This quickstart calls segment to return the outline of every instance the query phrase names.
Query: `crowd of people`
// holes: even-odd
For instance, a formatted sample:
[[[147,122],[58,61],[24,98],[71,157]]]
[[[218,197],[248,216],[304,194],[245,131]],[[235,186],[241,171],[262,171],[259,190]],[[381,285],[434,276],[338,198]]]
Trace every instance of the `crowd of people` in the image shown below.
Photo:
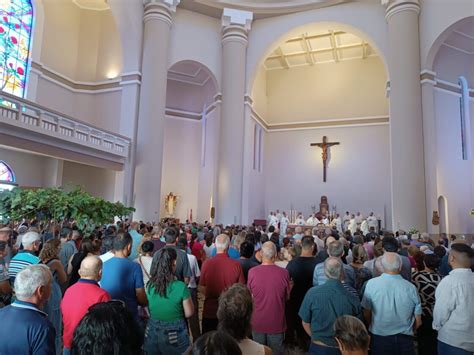
[[[257,226],[227,226],[191,223],[176,225],[121,222],[93,229],[86,234],[69,221],[56,228],[43,229],[43,225],[33,222],[3,226],[0,234],[0,354],[298,354],[302,353],[321,354],[429,355],[474,354],[474,252],[464,239],[431,238],[428,234],[377,232],[373,225],[366,234],[359,228],[341,233],[336,226],[319,225],[309,229],[305,225],[283,231],[271,223],[265,230]]]

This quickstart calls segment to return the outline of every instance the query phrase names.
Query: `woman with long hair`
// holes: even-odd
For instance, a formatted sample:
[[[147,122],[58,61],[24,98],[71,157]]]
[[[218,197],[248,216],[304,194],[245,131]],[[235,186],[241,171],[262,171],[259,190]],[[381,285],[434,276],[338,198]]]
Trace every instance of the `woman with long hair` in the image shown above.
[[[361,297],[362,295],[361,291],[365,282],[372,278],[372,274],[370,270],[366,267],[364,265],[365,262],[368,261],[368,254],[366,250],[363,245],[359,244],[355,244],[352,249],[352,261],[350,265],[353,269],[355,274],[355,288]]]
[[[175,276],[177,252],[174,248],[164,247],[157,260],[152,266],[150,279],[146,287],[146,291],[149,303],[150,318],[146,327],[145,336],[144,349],[148,355],[157,354],[183,354],[189,349],[190,345],[186,319],[192,316],[194,312],[194,306],[187,286],[184,282],[177,280]]]
[[[40,260],[44,265],[48,266],[53,276],[53,280],[51,292],[51,295],[44,307],[44,311],[48,314],[48,318],[53,325],[56,331],[56,349],[61,349],[62,327],[62,320],[60,306],[62,295],[61,287],[67,280],[67,276],[61,263],[59,258],[59,254],[61,246],[61,241],[58,239],[49,239],[44,245],[39,255]]]

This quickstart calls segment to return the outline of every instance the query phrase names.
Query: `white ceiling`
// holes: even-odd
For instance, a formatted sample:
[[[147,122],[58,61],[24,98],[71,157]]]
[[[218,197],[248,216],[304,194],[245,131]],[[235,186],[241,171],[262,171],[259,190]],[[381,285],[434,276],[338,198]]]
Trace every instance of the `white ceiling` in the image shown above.
[[[469,55],[474,55],[474,17],[469,21],[464,23],[453,31],[445,41],[443,44],[443,46],[451,48]]]
[[[203,69],[199,64],[190,62],[182,62],[174,65],[172,67],[168,72],[168,79],[189,84],[194,85],[204,86],[210,79],[210,77],[206,70]]]
[[[328,30],[323,32],[305,33],[287,41],[274,50],[272,54],[266,58],[264,65],[266,70],[288,69],[299,66],[319,64],[320,63],[336,63],[343,61],[358,59],[364,59],[368,57],[377,56],[375,50],[364,40],[352,34],[341,31]]]

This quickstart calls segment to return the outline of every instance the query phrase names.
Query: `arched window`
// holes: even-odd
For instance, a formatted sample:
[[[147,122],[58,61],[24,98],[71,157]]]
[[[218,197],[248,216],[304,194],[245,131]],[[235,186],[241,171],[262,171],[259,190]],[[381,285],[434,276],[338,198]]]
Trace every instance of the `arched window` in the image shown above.
[[[29,55],[31,40],[33,20],[33,8],[30,0],[0,0],[0,89],[8,93],[18,96],[23,97],[25,92],[26,82],[29,64]]]
[[[15,175],[13,171],[10,166],[3,161],[0,161],[0,183],[15,183],[16,181]]]

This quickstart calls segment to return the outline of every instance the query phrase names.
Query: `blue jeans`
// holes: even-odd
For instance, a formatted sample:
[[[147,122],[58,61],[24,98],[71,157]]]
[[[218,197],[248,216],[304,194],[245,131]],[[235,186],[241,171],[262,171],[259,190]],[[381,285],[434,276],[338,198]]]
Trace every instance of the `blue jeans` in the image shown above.
[[[312,342],[309,348],[308,354],[326,355],[341,355],[339,348],[322,346],[323,345],[316,344]]]
[[[270,334],[262,333],[252,332],[252,336],[254,341],[266,346],[270,347],[274,354],[281,354],[283,351],[283,345],[284,337],[285,333]]]
[[[187,324],[184,319],[168,322],[150,319],[148,322],[145,333],[144,348],[146,354],[150,355],[154,354],[158,355],[163,354],[169,355],[174,354],[183,354],[188,350],[190,343],[187,328]]]
[[[473,353],[460,348],[449,345],[438,340],[438,354],[447,355],[472,355]]]
[[[371,334],[371,354],[376,355],[415,355],[414,341],[412,336],[407,335],[403,334],[399,334],[388,336],[382,336]]]

